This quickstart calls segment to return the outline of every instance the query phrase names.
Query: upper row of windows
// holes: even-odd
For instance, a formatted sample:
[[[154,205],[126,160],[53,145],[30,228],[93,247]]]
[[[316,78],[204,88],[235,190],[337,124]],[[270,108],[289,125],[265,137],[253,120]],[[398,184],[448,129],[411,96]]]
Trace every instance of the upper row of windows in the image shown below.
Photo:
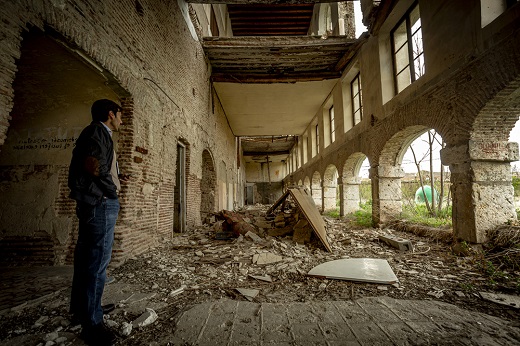
[[[422,29],[419,5],[417,0],[405,13],[390,32],[391,50],[393,69],[394,95],[398,94],[425,74],[425,65]],[[344,110],[347,114],[345,120],[351,115],[351,120],[345,123],[345,132],[363,120],[363,108],[361,74],[358,72],[350,81],[350,86],[344,84],[345,90],[350,91],[350,95],[344,94],[347,101],[350,97],[350,107]],[[520,0],[481,0],[481,12],[483,24],[486,18],[486,24],[509,8],[517,4]],[[333,103],[324,115],[325,136],[321,141],[326,146],[336,140],[335,112]],[[311,152],[312,158],[320,152],[320,125],[315,123],[311,140],[313,149]],[[293,170],[301,164],[296,160]],[[304,153],[306,153],[306,147],[307,143],[304,143]]]

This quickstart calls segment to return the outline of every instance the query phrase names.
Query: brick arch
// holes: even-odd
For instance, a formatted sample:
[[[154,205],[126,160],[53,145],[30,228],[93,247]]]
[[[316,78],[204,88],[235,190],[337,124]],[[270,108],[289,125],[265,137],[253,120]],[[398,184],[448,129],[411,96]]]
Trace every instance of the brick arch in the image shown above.
[[[202,177],[200,182],[201,200],[200,212],[201,216],[201,220],[203,221],[212,213],[216,211],[216,199],[218,195],[217,190],[217,177],[215,165],[213,156],[210,150],[206,149],[202,153]]]
[[[347,159],[343,165],[343,171],[342,178],[344,184],[347,180],[354,179],[359,176],[360,169],[364,161],[367,157],[363,152],[357,152],[350,155]]]
[[[391,138],[385,144],[380,154],[378,162],[379,162],[379,165],[400,166],[402,162],[403,157],[411,143],[429,129],[425,126],[421,125],[417,125],[415,126],[411,126],[397,133]]]
[[[484,140],[487,141],[508,141],[510,132],[514,127],[520,116],[520,77],[510,83],[500,91],[490,100],[485,104],[476,117],[471,134],[471,139],[478,141]]]

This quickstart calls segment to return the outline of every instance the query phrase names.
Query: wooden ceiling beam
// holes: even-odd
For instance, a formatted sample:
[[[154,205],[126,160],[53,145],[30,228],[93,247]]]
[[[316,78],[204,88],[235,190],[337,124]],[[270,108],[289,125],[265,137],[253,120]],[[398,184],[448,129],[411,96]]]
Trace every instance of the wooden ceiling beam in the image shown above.
[[[327,80],[333,79],[337,79],[341,77],[341,73],[335,72],[320,72],[303,74],[305,73],[294,73],[281,75],[277,74],[259,73],[256,74],[252,73],[240,73],[228,74],[212,73],[211,80],[213,82],[227,82],[231,83],[258,84],[264,83],[268,84],[273,83],[290,83]]]
[[[287,37],[279,36],[274,36],[266,38],[244,37],[245,38],[229,37],[203,37],[203,45],[205,49],[220,48],[228,47],[229,48],[254,48],[252,47],[274,49],[279,48],[281,49],[293,47],[298,48],[312,47],[341,46],[347,46],[351,44],[356,43],[357,39],[351,39],[344,37],[331,37],[324,39],[320,36]]]

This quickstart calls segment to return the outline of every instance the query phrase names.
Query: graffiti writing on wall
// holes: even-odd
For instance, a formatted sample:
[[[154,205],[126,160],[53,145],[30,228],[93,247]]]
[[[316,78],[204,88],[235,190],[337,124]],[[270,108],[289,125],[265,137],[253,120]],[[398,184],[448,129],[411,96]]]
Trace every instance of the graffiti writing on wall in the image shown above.
[[[17,151],[38,150],[65,150],[74,147],[77,139],[82,128],[80,127],[71,128],[49,127],[51,128],[14,130],[13,133],[9,133],[12,145],[12,149]]]

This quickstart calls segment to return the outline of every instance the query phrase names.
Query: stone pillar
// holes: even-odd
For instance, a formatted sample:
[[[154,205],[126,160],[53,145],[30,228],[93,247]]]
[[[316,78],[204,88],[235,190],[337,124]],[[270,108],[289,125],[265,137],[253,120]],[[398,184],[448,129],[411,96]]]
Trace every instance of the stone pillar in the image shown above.
[[[322,183],[322,192],[323,190],[322,198],[323,211],[335,209],[336,207],[336,187],[333,183],[332,181],[327,181],[323,180]]]
[[[401,187],[401,178],[405,175],[400,166],[381,165],[370,169],[370,175],[372,186],[372,214],[373,224],[376,225],[390,221],[400,217],[402,206],[401,198],[402,194]]]
[[[518,144],[514,142],[498,141],[475,141],[471,140],[465,145],[441,149],[441,160],[443,164],[449,165],[451,173],[451,189],[453,201],[452,214],[453,229],[455,238],[473,243],[482,243],[487,240],[486,231],[506,222],[511,219],[517,219],[514,204],[514,191],[511,180],[511,171],[510,162],[518,160]]]
[[[324,210],[322,208],[322,187],[319,185],[317,185],[311,184],[311,195],[315,203],[318,210],[320,211]]]
[[[345,214],[349,214],[354,212],[360,209],[359,205],[360,201],[360,188],[361,178],[354,176],[352,177],[345,178],[344,189],[343,201]]]
[[[340,207],[340,211],[339,212],[340,216],[344,216],[345,214],[344,208],[345,210],[344,201],[344,191],[343,180],[341,176],[339,176],[337,180],[337,186],[339,194]]]

